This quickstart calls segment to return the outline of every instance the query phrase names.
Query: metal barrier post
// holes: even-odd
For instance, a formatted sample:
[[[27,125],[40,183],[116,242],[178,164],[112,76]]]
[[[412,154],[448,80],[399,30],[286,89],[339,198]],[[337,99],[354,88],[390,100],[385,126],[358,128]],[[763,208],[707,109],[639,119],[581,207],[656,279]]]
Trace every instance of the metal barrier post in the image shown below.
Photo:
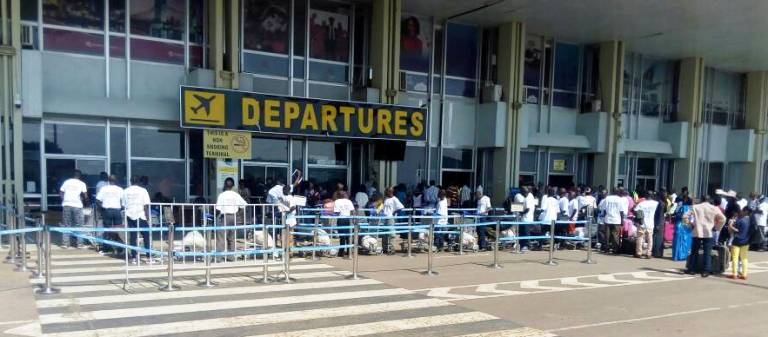
[[[556,223],[556,219],[551,222],[550,228],[549,237],[549,255],[548,262],[545,264],[553,266],[558,264],[554,260],[554,230]]]
[[[318,245],[318,229],[320,222],[320,216],[321,215],[317,214],[315,216],[315,220],[313,232],[313,247],[317,247]],[[316,250],[313,249],[311,253],[312,254],[311,258],[312,260],[316,260],[320,259],[316,256]]]
[[[60,289],[54,288],[52,287],[51,258],[51,233],[49,224],[44,224],[45,228],[45,281],[44,286],[35,290],[36,293],[41,294],[56,294],[60,293]]]
[[[463,236],[465,228],[464,226],[465,222],[464,216],[463,212],[460,216],[459,233],[458,237],[459,236],[457,241],[459,246],[459,255],[464,255],[463,242]]]
[[[588,206],[587,210],[587,214],[585,226],[586,227],[585,231],[588,238],[587,243],[587,259],[582,263],[590,264],[594,264],[597,262],[592,259],[592,235],[591,230],[592,224],[594,219],[592,215],[592,208]]]
[[[27,263],[26,238],[26,233],[19,233],[19,243],[20,247],[19,251],[20,255],[20,265],[13,271],[22,272],[28,272]],[[17,223],[18,230],[26,228],[26,221],[22,216],[18,216]],[[24,224],[23,228],[18,225],[20,220]]]
[[[428,276],[434,276],[440,274],[433,270],[433,254],[434,232],[434,222],[430,221],[429,233],[428,246],[428,266],[427,270],[422,273]]]
[[[351,241],[353,245],[352,250],[353,258],[352,275],[348,278],[355,280],[359,279],[358,275],[359,261],[358,243],[359,233],[359,223],[355,220],[353,227],[353,236]]]
[[[42,281],[44,275],[42,271],[43,264],[42,239],[42,232],[37,230],[36,235],[36,268],[30,277],[32,279]],[[36,227],[41,229],[41,223],[45,223],[42,219],[45,215],[41,215],[41,220],[39,219]]]
[[[273,238],[273,247],[269,247],[269,238],[268,227],[266,223],[264,215],[266,211],[266,206],[262,210],[262,233],[263,237],[262,242],[262,250],[275,249],[277,248]],[[266,284],[270,283],[269,274],[269,266],[268,255],[265,251],[262,256],[263,256],[263,276],[260,282]]]
[[[181,289],[174,285],[173,277],[174,267],[174,257],[173,242],[175,227],[173,223],[168,223],[167,248],[167,256],[168,260],[167,273],[167,285],[159,290],[164,291],[175,291]]]
[[[214,287],[218,285],[218,283],[212,281],[212,275],[210,248],[210,231],[207,227],[207,217],[204,216],[204,225],[203,225],[205,245],[205,252],[206,254],[204,258],[205,266],[206,270],[205,275],[205,280],[197,285],[203,287],[210,288]]]
[[[16,237],[12,234],[8,236],[9,240],[9,251],[5,261],[6,264],[17,264],[18,248]],[[14,214],[10,214],[12,215],[6,217],[10,220],[10,225],[8,228],[11,230],[17,229],[16,222],[16,218]]]
[[[407,244],[407,257],[411,258],[413,257],[412,252],[412,244],[413,244],[412,240],[412,236],[413,228],[412,230],[413,222],[413,216],[411,213],[408,218],[408,223]]]
[[[284,268],[283,272],[284,276],[284,283],[291,283],[296,280],[290,277],[290,261],[291,257],[289,244],[290,244],[289,238],[291,229],[286,222],[286,214],[282,214],[281,218],[284,225],[282,237],[284,253],[283,260],[284,264]]]
[[[500,228],[500,221],[498,218],[496,221],[495,228],[495,232],[496,236],[494,245],[493,260],[493,264],[488,268],[497,269],[502,269],[501,265],[499,265],[498,261],[498,257],[499,245],[501,237]]]

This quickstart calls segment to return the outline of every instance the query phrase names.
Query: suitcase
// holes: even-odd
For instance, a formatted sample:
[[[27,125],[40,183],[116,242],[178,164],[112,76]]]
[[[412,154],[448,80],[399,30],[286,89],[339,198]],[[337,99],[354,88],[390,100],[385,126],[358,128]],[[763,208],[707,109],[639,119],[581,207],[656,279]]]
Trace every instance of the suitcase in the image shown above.
[[[636,252],[636,238],[632,237],[625,237],[621,239],[621,241],[619,253],[621,254],[630,255],[634,255]]]
[[[718,275],[723,274],[728,265],[728,261],[730,260],[730,253],[726,246],[718,245],[713,247],[711,254],[711,268],[712,274]],[[699,252],[697,266],[699,266],[698,270],[694,270],[694,272],[701,272],[704,266],[703,259],[704,256],[702,252]],[[690,270],[691,268],[691,261],[692,255],[690,255],[686,264],[686,268]]]

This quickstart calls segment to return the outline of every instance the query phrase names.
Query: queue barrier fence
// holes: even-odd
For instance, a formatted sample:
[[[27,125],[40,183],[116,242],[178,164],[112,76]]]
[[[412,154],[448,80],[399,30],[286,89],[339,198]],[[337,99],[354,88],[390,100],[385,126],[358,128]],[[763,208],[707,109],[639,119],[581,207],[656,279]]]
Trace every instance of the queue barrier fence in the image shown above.
[[[38,233],[41,239],[38,254],[45,254],[38,259],[38,270],[45,267],[45,281],[39,292],[46,294],[56,292],[51,283],[50,262],[50,237],[52,232],[72,235],[81,239],[124,250],[126,258],[126,279],[125,286],[130,284],[129,271],[142,269],[140,260],[135,262],[136,267],[131,268],[128,260],[129,252],[146,254],[150,259],[144,266],[161,267],[167,270],[167,283],[161,290],[175,290],[173,273],[175,264],[180,264],[186,269],[205,269],[205,279],[199,286],[210,287],[217,285],[211,278],[211,269],[247,265],[264,267],[262,282],[278,281],[278,277],[271,277],[269,266],[282,265],[283,282],[292,282],[290,275],[291,252],[311,252],[314,259],[316,252],[345,249],[350,249],[353,262],[352,278],[358,278],[359,239],[366,235],[376,236],[402,234],[408,234],[408,256],[411,256],[412,233],[426,233],[429,244],[426,275],[437,275],[433,265],[435,235],[448,234],[464,234],[466,229],[494,226],[496,235],[494,240],[492,268],[501,268],[498,258],[500,243],[524,240],[549,240],[549,257],[546,263],[554,265],[554,240],[587,241],[587,263],[595,263],[591,259],[591,234],[583,238],[553,234],[555,226],[566,224],[584,225],[589,230],[592,219],[584,221],[560,221],[544,222],[502,221],[516,217],[504,216],[470,216],[460,215],[438,216],[416,215],[387,217],[365,216],[296,216],[315,221],[311,224],[303,223],[288,225],[276,205],[246,205],[233,214],[218,214],[213,204],[152,204],[159,210],[159,214],[150,218],[146,226],[129,227],[127,218],[122,228],[104,228],[60,227],[45,225],[44,217],[36,222],[36,227],[0,231],[0,235],[17,235],[29,233]],[[501,226],[535,226],[549,226],[549,232],[543,235],[519,235],[519,230],[510,236],[502,236]],[[108,233],[137,234],[150,234],[149,244],[140,245],[135,237],[127,244],[123,241],[97,236]],[[352,237],[352,242],[344,244],[318,244],[317,235],[319,229],[324,229],[329,237]],[[294,247],[286,234],[301,236],[312,236],[312,244]],[[206,237],[201,247],[196,247],[197,242],[187,242],[187,236],[195,232]],[[231,239],[227,236],[232,236],[229,246],[213,248],[211,243]],[[492,221],[463,222],[467,218],[482,218]],[[185,238],[181,240],[174,239],[174,233],[186,233]],[[349,220],[350,225],[338,225],[333,220]],[[242,259],[243,263],[229,264],[231,257]],[[280,245],[269,239],[276,238],[278,234],[282,240]],[[391,223],[396,219],[407,219],[407,223]],[[454,223],[443,224],[438,221],[452,219]],[[160,257],[159,261],[153,264],[150,257]],[[163,212],[172,212],[175,218],[167,217]],[[168,219],[181,218],[179,225]],[[225,260],[213,265],[213,258]],[[262,235],[260,243],[257,239],[257,233]]]

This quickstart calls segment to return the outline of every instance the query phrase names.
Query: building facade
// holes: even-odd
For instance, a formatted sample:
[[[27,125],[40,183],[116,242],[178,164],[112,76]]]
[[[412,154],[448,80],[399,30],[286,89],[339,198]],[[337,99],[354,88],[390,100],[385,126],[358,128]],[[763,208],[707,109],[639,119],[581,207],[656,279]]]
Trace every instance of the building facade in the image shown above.
[[[402,183],[410,187],[432,179],[445,186],[484,186],[496,203],[505,198],[510,187],[541,184],[567,187],[579,184],[651,189],[688,187],[697,195],[722,187],[743,193],[766,192],[766,106],[768,74],[760,69],[743,72],[722,69],[697,55],[669,59],[643,50],[624,40],[571,41],[524,19],[488,24],[476,18],[486,5],[478,4],[454,16],[436,15],[427,5],[399,0],[347,1],[323,0],[14,0],[8,7],[3,43],[17,51],[7,57],[19,83],[5,82],[4,140],[4,195],[47,209],[58,205],[58,185],[78,168],[93,188],[101,171],[117,175],[124,183],[133,175],[149,177],[151,194],[159,200],[186,202],[217,195],[216,175],[227,166],[256,193],[271,182],[291,180],[299,169],[307,180],[331,189],[337,181],[354,188],[367,182],[381,188]],[[204,130],[180,127],[180,85],[268,94],[273,96],[397,105],[426,111],[425,140],[407,141],[394,157],[381,156],[389,148],[402,145],[362,138],[253,132],[250,159],[223,162],[203,156]]]

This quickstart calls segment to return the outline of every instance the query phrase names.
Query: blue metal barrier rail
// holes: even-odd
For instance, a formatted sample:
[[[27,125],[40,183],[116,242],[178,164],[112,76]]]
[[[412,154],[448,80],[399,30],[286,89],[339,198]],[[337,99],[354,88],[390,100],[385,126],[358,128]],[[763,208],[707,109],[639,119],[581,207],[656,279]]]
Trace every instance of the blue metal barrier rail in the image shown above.
[[[0,230],[0,236],[7,235],[19,234],[23,233],[38,232],[42,231],[44,229],[41,227],[36,227],[32,228],[25,228],[10,230]]]
[[[203,252],[186,252],[174,251],[173,255],[176,257],[225,257],[239,255],[249,255],[272,254],[278,252],[283,252],[283,248],[272,248],[270,249],[255,249],[234,251],[218,252],[219,251]]]
[[[142,247],[128,245],[120,242],[99,238],[88,235],[81,234],[76,231],[70,231],[62,230],[51,228],[51,231],[56,231],[62,233],[67,233],[79,238],[82,239],[105,244],[112,246],[121,248],[129,250],[134,250],[138,252],[143,253],[162,256],[168,256],[167,252],[150,249],[146,249]]]

